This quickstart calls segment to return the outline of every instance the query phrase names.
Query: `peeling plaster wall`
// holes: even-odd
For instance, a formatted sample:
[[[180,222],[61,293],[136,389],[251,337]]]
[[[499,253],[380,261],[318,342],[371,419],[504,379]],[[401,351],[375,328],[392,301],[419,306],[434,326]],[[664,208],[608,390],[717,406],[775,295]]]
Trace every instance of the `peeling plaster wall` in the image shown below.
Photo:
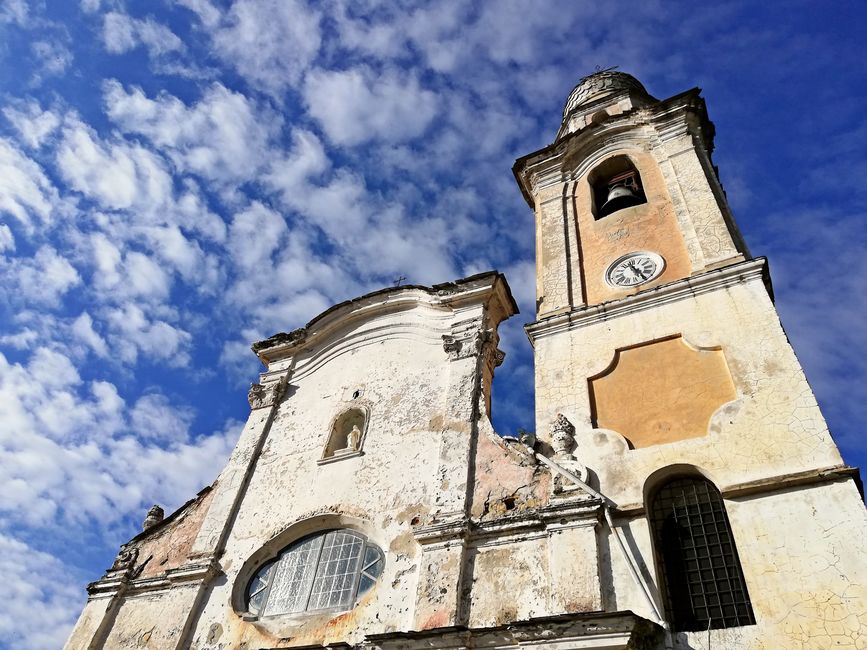
[[[737,284],[654,304],[652,309],[637,309],[607,318],[603,315],[569,331],[536,339],[537,428],[544,436],[555,413],[564,413],[576,427],[577,457],[595,473],[601,492],[625,509],[641,508],[660,468],[698,468],[723,491],[745,483],[765,481],[764,494],[725,500],[757,620],[757,626],[711,632],[712,647],[771,648],[856,647],[852,629],[865,629],[867,604],[864,532],[867,528],[863,504],[850,480],[773,493],[775,478],[843,466],[841,458],[758,274]],[[677,334],[698,347],[721,347],[736,387],[737,399],[720,407],[711,419],[706,436],[631,450],[618,432],[592,428],[588,380],[610,365],[615,349]],[[651,610],[632,580],[612,538],[606,540],[610,568],[603,567],[603,594],[607,608],[631,610],[650,619]],[[630,543],[639,550],[640,570],[649,584],[657,584],[651,537],[643,515],[617,521]],[[636,382],[635,390],[653,392],[652,369],[647,369],[646,382]],[[824,631],[846,628],[845,638]],[[697,643],[698,634],[690,634],[690,643]]]
[[[411,533],[411,520],[426,520],[432,510],[439,449],[444,397],[448,387],[447,358],[440,343],[394,340],[352,350],[299,380],[290,379],[290,396],[281,403],[220,562],[226,573],[225,583],[212,591],[202,621],[221,621],[227,635],[243,642],[247,637],[235,630],[253,627],[241,621],[227,606],[240,569],[247,559],[290,525],[321,513],[346,514],[357,520],[362,532],[386,553],[386,562],[379,588],[374,589],[368,602],[352,611],[352,628],[359,637],[368,631],[407,627],[416,593],[413,567],[419,553]],[[363,390],[363,399],[370,409],[362,455],[319,465],[332,419],[354,402],[351,397],[355,390]],[[318,617],[288,626],[283,636],[310,643],[343,639],[341,626],[323,626],[332,616]],[[203,642],[203,628],[195,635],[199,648],[211,647]]]
[[[463,516],[468,507],[470,460],[475,428],[472,420],[484,411],[483,362],[478,355],[489,347],[473,348],[473,336],[444,349],[444,339],[453,340],[454,328],[476,331],[486,322],[495,326],[503,316],[495,310],[487,315],[480,301],[455,310],[419,305],[350,324],[295,352],[285,394],[279,404],[220,559],[224,574],[210,590],[192,638],[195,649],[281,647],[338,642],[358,643],[368,634],[452,624],[457,620],[462,556],[459,546],[443,555],[424,553],[415,538],[415,528]],[[385,553],[385,568],[378,584],[351,611],[241,620],[242,593],[256,566],[290,543],[312,531],[343,527],[357,529]],[[358,407],[369,414],[359,454],[321,462],[333,423],[345,409]],[[208,641],[214,624],[220,624],[220,641]],[[487,345],[496,345],[495,333]]]
[[[105,598],[89,599],[85,605],[75,625],[65,646],[70,649],[87,648],[90,641],[96,633],[99,626],[105,615],[110,598]]]
[[[175,647],[187,618],[187,613],[191,610],[197,589],[193,586],[184,587],[178,585],[172,589],[153,594],[146,594],[125,599],[121,605],[103,647],[115,649],[139,648],[158,649]]]
[[[538,465],[533,464],[526,455],[513,450],[494,431],[485,417],[485,422],[481,423],[478,443],[474,460],[474,481],[471,509],[471,516],[476,520],[483,521],[497,518],[509,513],[515,514],[547,504],[550,492],[550,473]]]
[[[563,413],[576,426],[577,456],[598,475],[601,491],[622,507],[642,505],[647,478],[657,469],[682,463],[698,466],[720,487],[768,477],[843,464],[801,368],[787,339],[760,276],[749,281],[608,318],[603,315],[586,325],[558,335],[540,337],[536,342],[536,382],[537,430],[544,435],[556,413]],[[588,380],[608,368],[617,349],[679,334],[692,346],[709,348],[720,346],[734,381],[737,399],[724,405],[711,417],[707,436],[630,450],[620,432],[592,428]],[[653,391],[655,386],[649,381],[635,389]]]
[[[470,609],[469,623],[471,627],[493,626],[550,614],[549,606],[550,590],[550,571],[546,536],[537,534],[523,539],[510,539],[507,544],[478,547],[473,554],[473,588]]]
[[[207,512],[214,493],[211,488],[207,488],[191,503],[183,507],[173,520],[157,528],[135,545],[138,549],[137,562],[144,567],[137,577],[146,578],[161,575],[167,570],[181,566],[187,557]]]

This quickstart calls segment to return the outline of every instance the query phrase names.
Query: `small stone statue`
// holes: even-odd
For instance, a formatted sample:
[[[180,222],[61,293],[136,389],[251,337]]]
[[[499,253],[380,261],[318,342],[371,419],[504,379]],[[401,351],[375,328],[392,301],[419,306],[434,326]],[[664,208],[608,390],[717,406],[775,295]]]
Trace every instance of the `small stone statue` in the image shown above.
[[[164,510],[159,506],[155,504],[149,510],[143,523],[143,530],[147,530],[160,522],[164,519]]]
[[[357,425],[353,425],[351,430],[347,436],[347,449],[351,451],[357,451],[359,448],[361,435],[361,431]]]
[[[582,481],[586,481],[588,477],[587,467],[577,460],[573,452],[576,446],[575,434],[575,427],[564,415],[558,414],[551,429],[551,445],[554,450],[554,458],[560,466],[578,476]],[[553,478],[552,485],[553,494],[561,495],[573,492],[579,489],[578,485],[560,475],[556,474]]]
[[[558,414],[551,430],[551,444],[555,452],[555,458],[559,459],[570,460],[574,458],[572,451],[575,445],[575,440],[574,436],[575,428],[563,414]]]

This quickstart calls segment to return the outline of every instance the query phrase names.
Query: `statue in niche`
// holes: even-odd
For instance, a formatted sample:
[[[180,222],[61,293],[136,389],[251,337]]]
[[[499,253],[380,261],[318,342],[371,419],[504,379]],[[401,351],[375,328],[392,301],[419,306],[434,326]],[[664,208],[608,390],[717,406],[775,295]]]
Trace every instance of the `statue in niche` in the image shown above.
[[[351,431],[347,434],[347,442],[346,449],[350,451],[355,451],[359,450],[361,436],[361,432],[357,424],[353,424]]]
[[[366,416],[360,409],[354,408],[343,413],[332,426],[332,432],[323,455],[323,459],[351,454],[360,451]]]

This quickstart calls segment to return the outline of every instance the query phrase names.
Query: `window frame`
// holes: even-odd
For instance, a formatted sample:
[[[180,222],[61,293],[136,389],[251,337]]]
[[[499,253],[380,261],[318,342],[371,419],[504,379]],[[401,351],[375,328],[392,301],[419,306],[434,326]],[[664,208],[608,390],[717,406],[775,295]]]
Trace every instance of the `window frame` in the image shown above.
[[[361,598],[375,587],[385,568],[385,553],[365,535],[356,530],[348,528],[329,528],[311,532],[293,540],[259,562],[254,570],[246,575],[241,592],[242,601],[241,614],[246,620],[263,620],[263,619],[304,617],[326,613],[349,611],[357,606]],[[313,591],[320,569],[320,564],[326,539],[330,533],[344,533],[361,540],[361,548],[358,554],[358,565],[352,580],[351,594],[348,603],[313,609],[309,609],[310,601],[314,596]],[[304,609],[290,612],[267,613],[267,607],[280,561],[286,553],[308,541],[316,538],[322,539],[316,552],[316,559],[312,569],[313,575],[306,589]],[[256,612],[250,609],[251,594],[249,589],[265,568],[270,568],[261,605]],[[362,594],[358,594],[361,579],[364,574],[373,579],[370,588]],[[374,561],[366,565],[364,560],[368,550],[373,549],[378,556]],[[365,570],[381,561],[380,575],[376,576]]]
[[[756,619],[739,555],[735,538],[722,495],[713,483],[703,476],[694,474],[674,474],[654,487],[647,502],[647,520],[652,540],[660,594],[663,598],[666,617],[675,632],[692,632],[743,627],[756,624]],[[665,537],[664,525],[670,521],[666,510],[684,491],[676,484],[688,482],[694,490],[696,485],[703,485],[706,491],[707,501],[685,502],[687,525],[693,550],[698,548],[693,539],[700,536],[705,538],[704,548],[708,551],[709,567],[703,569],[696,552],[697,569],[699,573],[709,569],[713,576],[709,581],[701,577],[698,583],[690,583],[686,568],[679,569],[683,575],[675,574],[678,568],[669,566],[666,557],[672,553],[670,539]],[[723,603],[721,598],[715,606],[721,611],[718,618],[710,614],[711,607],[706,599],[703,606],[708,616],[701,622],[696,614],[695,597],[718,596],[726,591],[719,589],[720,578],[715,577],[717,568],[723,568],[726,575],[724,579],[729,585],[728,593],[732,594],[733,603]],[[701,526],[701,536],[692,532],[697,528],[690,520],[689,505],[695,505]],[[703,506],[707,507],[713,516],[714,529],[710,534],[705,526]],[[663,496],[673,502],[659,507],[658,500],[666,490],[671,491],[681,490],[675,497]],[[734,606],[736,623],[729,623],[723,608],[728,604]],[[677,543],[678,562],[686,563],[683,543]],[[717,535],[717,541],[713,547],[706,541],[708,535]],[[730,545],[730,562],[726,563],[725,544]],[[719,556],[723,563],[721,567],[714,566],[713,560]],[[706,590],[705,585],[712,583],[714,587],[713,593]],[[735,594],[734,582],[738,582],[740,594]],[[720,539],[720,531],[726,533],[727,541]],[[738,611],[738,606],[746,606],[744,615]],[[696,584],[702,589],[697,595],[693,589]],[[718,555],[710,554],[717,549]],[[688,608],[688,616],[683,615]],[[677,579],[681,584],[675,585]]]

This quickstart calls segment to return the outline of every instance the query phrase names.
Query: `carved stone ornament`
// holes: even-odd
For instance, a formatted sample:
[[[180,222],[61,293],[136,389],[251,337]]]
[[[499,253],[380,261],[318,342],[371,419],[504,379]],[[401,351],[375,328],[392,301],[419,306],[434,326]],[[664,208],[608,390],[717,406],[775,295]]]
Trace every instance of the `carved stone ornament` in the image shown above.
[[[147,530],[157,524],[163,521],[164,517],[164,510],[160,506],[155,504],[148,511],[146,517],[143,522],[143,530]]]
[[[448,354],[450,359],[454,360],[458,359],[462,346],[461,341],[450,335],[442,335],[444,351]]]
[[[477,355],[481,352],[483,344],[489,339],[490,333],[486,331],[480,331],[460,332],[464,336],[456,335],[443,335],[443,348],[449,356],[450,360],[457,360],[471,357]]]
[[[487,349],[487,353],[490,359],[491,364],[496,368],[500,366],[503,362],[505,358],[506,354],[505,352],[496,348],[491,344]]]
[[[130,548],[125,545],[122,545],[109,571],[111,572],[126,571],[131,570],[134,566],[138,556],[138,549],[134,547]]]
[[[271,406],[279,400],[284,391],[284,383],[280,381],[276,381],[266,385],[255,383],[251,384],[251,387],[248,393],[248,399],[251,409],[256,409]]]
[[[574,436],[575,428],[564,415],[558,414],[551,429],[551,444],[555,452],[555,458],[567,460],[574,458],[572,451],[575,445],[575,440]]]
[[[587,467],[575,458],[573,451],[576,445],[575,436],[575,427],[564,415],[558,414],[552,426],[550,435],[552,448],[554,449],[554,458],[561,467],[574,474],[581,480],[586,482],[588,475]],[[559,474],[555,472],[552,483],[552,492],[556,495],[562,495],[574,492],[579,489],[578,485]]]

